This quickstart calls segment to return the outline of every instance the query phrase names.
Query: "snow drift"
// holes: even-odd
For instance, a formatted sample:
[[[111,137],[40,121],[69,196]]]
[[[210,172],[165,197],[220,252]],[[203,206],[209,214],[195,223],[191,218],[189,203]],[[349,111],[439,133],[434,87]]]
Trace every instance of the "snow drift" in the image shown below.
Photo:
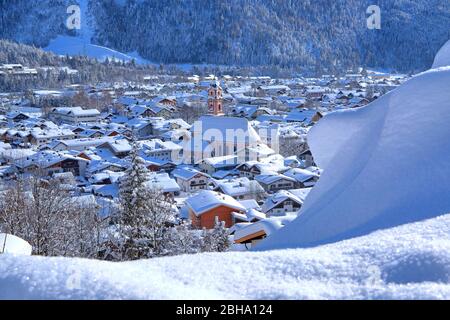
[[[450,299],[450,214],[425,221],[376,232],[370,235],[316,248],[283,250],[264,252],[236,252],[203,254],[146,260],[123,263],[114,263],[90,260],[63,258],[23,257],[8,255],[0,255],[0,299],[187,299],[278,299]]]
[[[435,58],[434,63],[432,68],[438,68],[448,66],[450,65],[450,40],[449,40],[438,53]]]
[[[31,255],[32,251],[32,246],[26,241],[16,236],[10,234],[0,233],[0,254],[3,253],[8,253],[20,255]]]
[[[308,139],[313,154],[317,162],[324,170],[323,176],[307,198],[298,218],[263,242],[257,249],[271,249],[315,246],[363,235],[375,230],[392,227],[437,216],[450,210],[450,68],[441,65],[450,65],[449,43],[438,54],[435,66],[441,67],[418,75],[403,85],[364,108],[330,114],[320,121],[310,132]]]

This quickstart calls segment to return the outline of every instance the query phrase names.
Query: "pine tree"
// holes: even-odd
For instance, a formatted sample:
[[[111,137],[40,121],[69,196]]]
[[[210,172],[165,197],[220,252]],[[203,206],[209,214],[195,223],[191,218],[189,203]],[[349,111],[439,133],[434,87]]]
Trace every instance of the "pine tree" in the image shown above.
[[[144,161],[139,155],[137,142],[133,142],[133,148],[130,155],[131,163],[120,183],[119,202],[119,208],[113,219],[116,225],[112,229],[113,234],[110,238],[110,243],[108,246],[111,252],[109,254],[113,259],[124,260],[133,260],[163,255],[166,253],[165,248],[165,244],[169,235],[169,230],[173,214],[171,205],[165,201],[164,195],[157,189],[151,187],[150,182],[150,173],[146,167]]]
[[[121,260],[133,260],[148,256],[150,248],[148,238],[146,232],[148,204],[148,188],[147,183],[149,179],[149,173],[141,157],[139,157],[137,144],[134,141],[131,156],[131,165],[127,170],[119,185],[120,189],[119,196],[120,207],[117,218],[118,240],[117,246],[120,252]]]

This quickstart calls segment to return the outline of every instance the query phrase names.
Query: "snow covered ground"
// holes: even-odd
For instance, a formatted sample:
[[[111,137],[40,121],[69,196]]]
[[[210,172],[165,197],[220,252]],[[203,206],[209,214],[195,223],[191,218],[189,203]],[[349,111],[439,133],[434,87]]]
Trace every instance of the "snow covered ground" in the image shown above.
[[[450,299],[450,214],[429,220],[381,231],[362,237],[316,248],[283,250],[262,252],[236,252],[192,255],[124,263],[113,263],[78,259],[56,258],[0,256],[0,299],[221,299]]]
[[[414,77],[396,89],[363,108],[330,113],[309,131],[308,141],[317,164],[324,170],[319,181],[308,196],[297,219],[268,238],[256,248],[260,250],[307,247],[330,243],[367,234],[376,230],[393,227],[438,216],[450,211],[450,161],[450,59],[449,44],[439,52],[436,62],[440,68],[430,70]]]

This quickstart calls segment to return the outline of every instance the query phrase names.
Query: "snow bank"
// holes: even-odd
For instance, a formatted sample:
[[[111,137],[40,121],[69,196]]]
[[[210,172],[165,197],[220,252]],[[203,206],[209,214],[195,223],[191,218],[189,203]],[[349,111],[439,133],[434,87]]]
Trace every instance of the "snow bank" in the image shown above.
[[[320,180],[313,189],[306,200],[298,218],[290,224],[270,237],[255,249],[271,249],[313,246],[342,240],[366,234],[372,231],[430,218],[450,211],[450,178],[450,78],[450,67],[442,67],[418,75],[398,88],[364,108],[330,114],[320,121],[309,133],[308,141],[317,163],[325,170]]]
[[[32,248],[30,244],[24,240],[16,236],[8,234],[2,233],[0,233],[0,254],[3,253],[9,253],[21,255],[31,255],[32,251]]]
[[[284,250],[264,252],[236,252],[173,257],[126,263],[113,263],[78,259],[31,257],[17,257],[9,255],[0,255],[0,299],[221,299],[450,299],[450,214],[426,221],[377,232],[367,236],[317,248]]]
[[[448,66],[450,66],[450,39],[442,48],[438,53],[435,58],[434,63],[432,68],[438,68]]]

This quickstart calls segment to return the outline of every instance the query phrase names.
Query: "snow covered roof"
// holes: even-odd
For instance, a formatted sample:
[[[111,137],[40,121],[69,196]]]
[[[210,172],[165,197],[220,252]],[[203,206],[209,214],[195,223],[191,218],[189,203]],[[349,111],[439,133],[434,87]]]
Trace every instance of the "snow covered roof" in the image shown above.
[[[299,204],[302,205],[306,196],[309,192],[309,188],[308,191],[303,192],[305,193],[297,192],[293,193],[293,192],[286,190],[281,190],[267,198],[262,207],[262,211],[266,213],[285,201],[290,200],[294,201]]]
[[[249,237],[256,234],[263,232],[265,236],[269,236],[285,226],[295,219],[297,215],[288,215],[280,217],[270,217],[248,225],[235,231],[234,238],[235,242],[240,242]]]
[[[295,168],[294,168],[284,172],[285,177],[286,176],[292,178],[301,183],[303,183],[314,178],[320,177],[319,176],[319,174],[315,173],[312,172],[305,169]]]
[[[199,216],[204,213],[208,211],[221,206],[226,206],[243,212],[247,209],[243,206],[236,200],[230,196],[216,192],[208,190],[204,190],[199,193],[187,199],[186,202],[187,206],[191,209],[196,216]]]
[[[245,177],[238,178],[227,180],[215,180],[216,188],[220,190],[224,193],[233,197],[250,194],[251,193],[255,193],[255,194],[264,192],[264,190],[258,182],[254,180],[250,180]]]
[[[152,172],[149,176],[149,180],[147,183],[148,186],[153,189],[157,189],[165,193],[169,193],[178,192],[182,189],[180,187],[174,179],[170,178],[169,174],[165,173],[156,173]]]
[[[68,115],[70,114],[76,116],[96,116],[100,115],[100,112],[96,109],[84,109],[80,107],[59,107],[61,108],[56,108],[51,111],[54,113],[56,113]]]
[[[209,178],[209,176],[208,175],[193,168],[189,167],[179,167],[172,171],[172,175],[176,178],[183,180],[189,180],[198,175],[205,176],[203,177]]]
[[[245,207],[248,210],[252,209],[261,210],[261,208],[259,204],[254,199],[251,199],[247,200],[242,200],[238,202]]]
[[[269,174],[259,175],[255,177],[255,180],[259,182],[264,184],[269,185],[276,182],[281,180],[285,180],[293,182],[297,181],[296,180],[288,176],[281,174],[276,173],[272,174]]]

